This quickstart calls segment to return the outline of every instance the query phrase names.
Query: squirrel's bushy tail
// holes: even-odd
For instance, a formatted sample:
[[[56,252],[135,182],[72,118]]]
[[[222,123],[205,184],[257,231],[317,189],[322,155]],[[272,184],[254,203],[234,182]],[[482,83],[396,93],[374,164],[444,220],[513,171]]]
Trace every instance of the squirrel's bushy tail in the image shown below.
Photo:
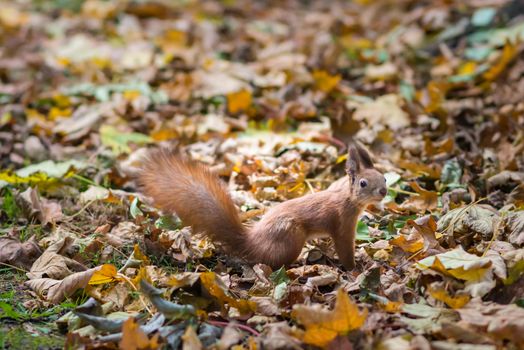
[[[187,160],[166,150],[158,150],[152,154],[144,161],[139,177],[139,184],[144,194],[152,198],[155,204],[165,212],[176,213],[185,225],[191,225],[194,233],[203,233],[229,251],[241,255],[245,251],[247,240],[247,232],[241,222],[236,208],[224,185],[216,175],[203,165]]]

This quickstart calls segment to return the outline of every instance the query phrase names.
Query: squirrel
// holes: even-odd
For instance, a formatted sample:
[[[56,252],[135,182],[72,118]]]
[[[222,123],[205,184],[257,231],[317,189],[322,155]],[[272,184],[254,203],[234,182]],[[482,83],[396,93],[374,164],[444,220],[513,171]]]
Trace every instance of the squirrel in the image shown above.
[[[328,189],[283,202],[271,208],[260,220],[250,227],[243,225],[236,208],[224,183],[203,164],[192,162],[181,156],[162,149],[157,150],[145,158],[138,176],[138,184],[143,193],[152,199],[154,204],[165,212],[177,214],[184,224],[191,225],[194,233],[202,233],[218,244],[228,253],[244,259],[251,263],[262,263],[275,268],[290,264],[297,259],[307,239],[329,236],[333,239],[340,263],[348,270],[355,268],[355,232],[358,219],[362,211],[370,204],[377,204],[383,199],[387,192],[385,177],[375,168],[368,152],[359,144],[351,144],[348,148],[348,157],[346,163],[347,176],[334,182]]]

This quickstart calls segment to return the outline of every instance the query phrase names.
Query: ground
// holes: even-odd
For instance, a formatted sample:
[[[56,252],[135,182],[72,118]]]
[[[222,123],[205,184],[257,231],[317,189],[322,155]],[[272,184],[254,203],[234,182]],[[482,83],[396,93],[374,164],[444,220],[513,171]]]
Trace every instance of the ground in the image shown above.
[[[524,7],[519,0],[453,1],[270,1],[28,0],[0,2],[0,347],[17,349],[92,348],[153,349],[159,348],[310,349],[518,349],[524,347]],[[356,228],[356,268],[348,272],[339,262],[330,239],[310,240],[292,265],[273,269],[264,264],[249,264],[195,232],[174,213],[161,210],[137,184],[144,157],[161,147],[209,167],[224,182],[244,224],[250,226],[277,204],[324,190],[354,168],[347,151],[357,143],[369,150],[376,169],[385,176],[388,192],[381,204],[367,207]],[[210,206],[203,205],[194,210],[205,220]]]

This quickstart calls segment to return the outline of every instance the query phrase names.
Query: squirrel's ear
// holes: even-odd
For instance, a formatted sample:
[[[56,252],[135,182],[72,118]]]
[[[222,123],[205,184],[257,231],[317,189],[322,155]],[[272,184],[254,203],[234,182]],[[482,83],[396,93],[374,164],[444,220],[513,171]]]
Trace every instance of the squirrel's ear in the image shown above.
[[[373,168],[374,166],[370,155],[366,149],[357,143],[355,145],[359,155],[361,164],[364,168]]]
[[[346,171],[350,177],[352,181],[352,183],[354,183],[356,175],[360,172],[360,158],[358,150],[355,146],[356,145],[350,145],[348,148],[348,154],[346,164]]]

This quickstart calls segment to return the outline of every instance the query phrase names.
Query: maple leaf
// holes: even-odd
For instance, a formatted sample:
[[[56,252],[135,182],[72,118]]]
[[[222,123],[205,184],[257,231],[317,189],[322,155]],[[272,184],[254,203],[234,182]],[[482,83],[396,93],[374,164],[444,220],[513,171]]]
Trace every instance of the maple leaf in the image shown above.
[[[300,323],[305,326],[306,330],[301,339],[306,343],[322,347],[326,346],[339,335],[345,335],[350,331],[361,327],[364,323],[368,312],[365,308],[361,313],[356,305],[351,301],[346,293],[340,288],[337,293],[336,303],[334,309],[330,311],[317,307],[318,305],[311,306],[301,305],[295,305],[293,309],[292,316]]]

